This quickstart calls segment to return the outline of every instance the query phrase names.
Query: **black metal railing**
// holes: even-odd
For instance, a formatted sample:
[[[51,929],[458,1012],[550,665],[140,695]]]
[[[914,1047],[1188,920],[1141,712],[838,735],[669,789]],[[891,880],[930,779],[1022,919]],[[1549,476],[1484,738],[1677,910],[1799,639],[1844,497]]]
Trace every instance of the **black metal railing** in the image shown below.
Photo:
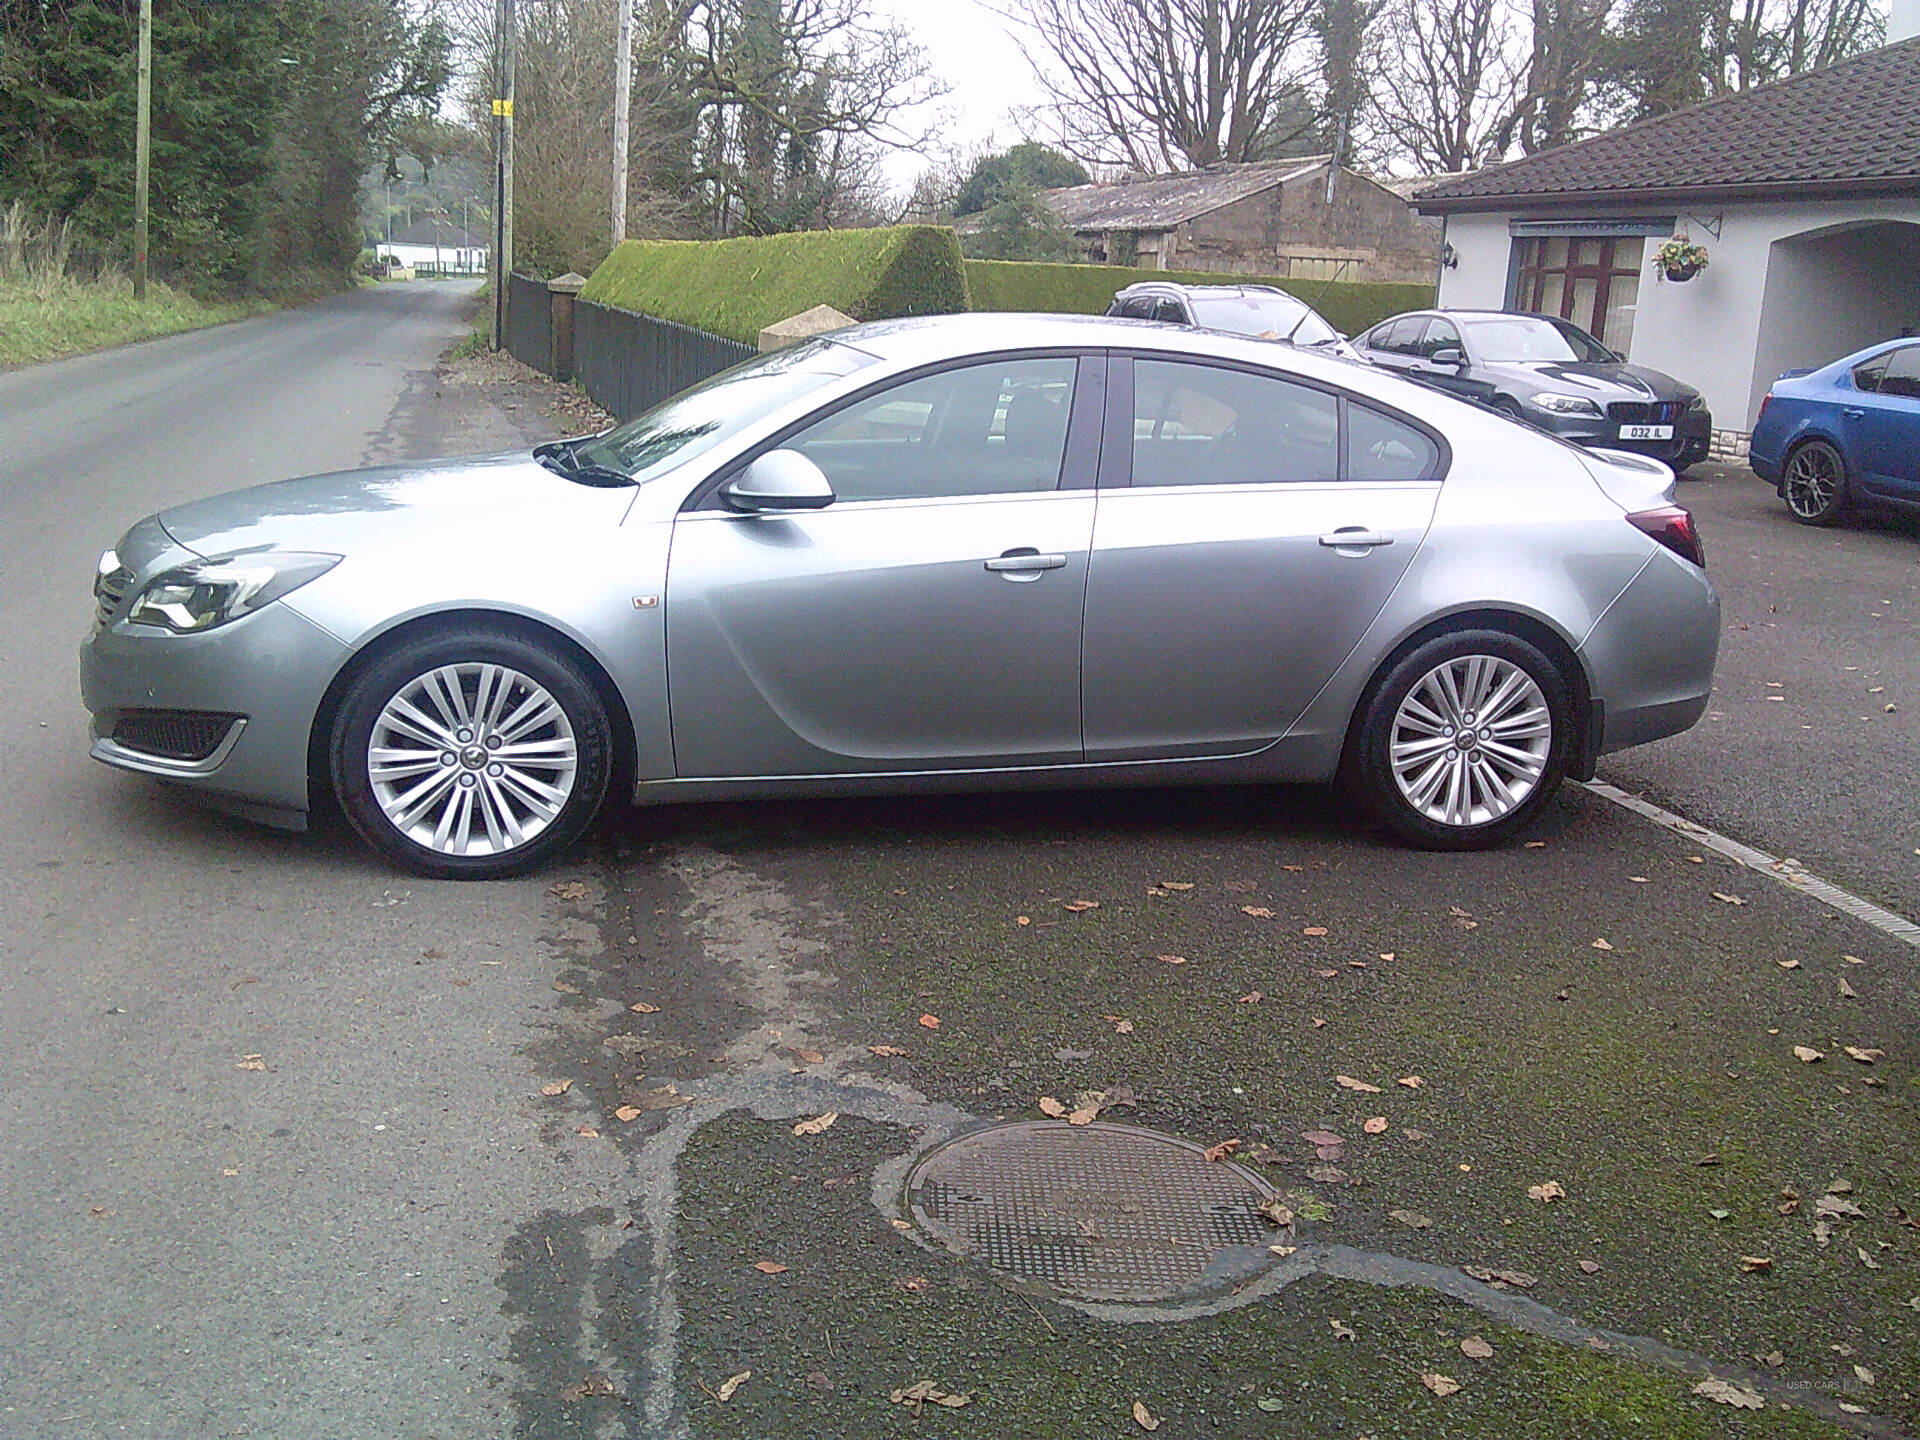
[[[573,366],[578,381],[596,403],[622,421],[635,417],[675,394],[757,353],[753,347],[676,323],[582,300],[575,304]]]
[[[550,293],[544,280],[516,272],[509,275],[504,340],[504,348],[524,364],[548,374],[553,372],[552,307]]]

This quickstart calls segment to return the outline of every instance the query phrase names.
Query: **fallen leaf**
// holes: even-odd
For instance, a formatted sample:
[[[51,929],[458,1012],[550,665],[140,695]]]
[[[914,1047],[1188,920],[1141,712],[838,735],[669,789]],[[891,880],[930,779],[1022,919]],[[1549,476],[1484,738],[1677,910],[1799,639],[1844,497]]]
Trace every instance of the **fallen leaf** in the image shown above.
[[[1815,1215],[1821,1218],[1862,1218],[1865,1214],[1857,1204],[1838,1195],[1828,1194],[1818,1198],[1815,1203]]]
[[[1328,934],[1328,927],[1320,926],[1310,926],[1303,929],[1302,934],[1308,937],[1322,937]]]
[[[1794,1045],[1792,1054],[1803,1063],[1808,1064],[1819,1062],[1824,1059],[1824,1053],[1816,1049],[1802,1045]]]
[[[1566,1192],[1559,1182],[1551,1180],[1544,1183],[1529,1186],[1527,1192],[1530,1199],[1543,1203],[1547,1203],[1566,1198]]]
[[[1832,1195],[1851,1195],[1854,1191],[1854,1186],[1850,1181],[1844,1178],[1836,1178],[1826,1189],[1825,1193]]]
[[[1390,1218],[1407,1227],[1417,1229],[1431,1228],[1434,1222],[1427,1216],[1419,1212],[1405,1209],[1394,1209],[1389,1211]]]
[[[623,1122],[630,1122],[636,1119],[645,1112],[640,1107],[629,1105],[623,1105],[614,1112],[617,1118]]]
[[[1578,1267],[1584,1274],[1591,1275],[1598,1273],[1602,1267],[1598,1263],[1589,1259],[1583,1259],[1578,1262]]]
[[[1784,970],[1792,970],[1801,968],[1801,961],[1790,958],[1781,960],[1776,962],[1778,967]]]
[[[715,1393],[716,1400],[725,1404],[751,1376],[752,1371],[742,1371],[730,1377],[722,1383]]]
[[[1603,938],[1598,938],[1592,944],[1592,948],[1603,951],[1611,951],[1615,948],[1610,942]]]
[[[1094,1122],[1100,1112],[1098,1107],[1090,1106],[1083,1106],[1068,1113],[1067,1118],[1069,1124],[1073,1126],[1084,1126]]]
[[[906,1293],[919,1293],[928,1290],[932,1287],[932,1283],[927,1277],[916,1275],[911,1276],[897,1277],[893,1282],[896,1288]]]
[[[908,1055],[908,1051],[902,1047],[888,1044],[868,1045],[869,1053],[877,1057],[895,1057]]]
[[[1122,1019],[1115,1022],[1115,1030],[1117,1034],[1132,1034],[1134,1031],[1134,1026],[1130,1020]]]
[[[110,1218],[117,1213],[117,1209],[99,1206],[90,1206],[88,1212],[89,1218]]]
[[[1373,1094],[1382,1093],[1381,1088],[1350,1076],[1340,1074],[1335,1077],[1336,1082],[1340,1087],[1357,1092]]]
[[[258,1072],[265,1071],[266,1067],[262,1056],[258,1054],[249,1054],[243,1056],[242,1060],[236,1063],[234,1068],[246,1071],[253,1071]]]
[[[1269,1253],[1282,1258],[1296,1254],[1299,1247],[1283,1245],[1271,1245],[1266,1248]]]
[[[1386,962],[1393,962],[1396,958],[1395,952],[1380,952],[1378,958]]]
[[[790,1054],[805,1064],[818,1064],[823,1062],[825,1058],[824,1054],[816,1050],[792,1047],[788,1047]]]
[[[1055,1119],[1064,1118],[1068,1112],[1066,1106],[1055,1097],[1042,1095],[1037,1102],[1037,1106],[1043,1114]]]
[[[1262,993],[1256,990],[1243,995],[1238,999],[1237,1003],[1250,1005],[1259,1003],[1264,997]]]
[[[1692,1393],[1716,1402],[1737,1408],[1757,1410],[1764,1409],[1765,1402],[1759,1394],[1749,1389],[1719,1378],[1709,1378],[1698,1383],[1692,1387]]]
[[[1632,875],[1628,877],[1631,883],[1644,884],[1651,883],[1650,877]]]
[[[1267,1200],[1259,1209],[1259,1214],[1275,1226],[1285,1228],[1293,1225],[1296,1217],[1295,1211],[1279,1198]]]
[[[919,1017],[918,1023],[921,1027],[929,1029],[938,1029],[941,1023],[939,1017],[931,1014],[924,1014]]]
[[[659,1012],[660,1006],[641,1001],[633,1003],[628,1007],[631,1012],[642,1014],[653,1014]]]
[[[1848,1057],[1860,1063],[1870,1065],[1884,1057],[1885,1052],[1877,1048],[1865,1048],[1850,1045],[1843,1047]]]
[[[1523,843],[1523,848],[1545,848],[1547,842],[1539,840],[1530,840]]]
[[[1397,1085],[1411,1089],[1419,1089],[1425,1083],[1420,1075],[1410,1075],[1399,1078],[1396,1082]]]
[[[1062,907],[1071,913],[1083,913],[1100,907],[1100,902],[1090,900],[1081,899],[1063,903]]]
[[[1538,1282],[1535,1276],[1515,1270],[1469,1265],[1462,1265],[1462,1271],[1472,1277],[1490,1285],[1524,1289],[1530,1288]]]
[[[549,887],[549,892],[555,896],[564,900],[579,900],[587,898],[588,890],[584,883],[576,881],[565,881],[556,883]]]
[[[1032,923],[1031,917],[1023,914],[1015,917],[1015,922],[1017,926],[1024,927],[1029,927]]]
[[[581,991],[578,987],[563,979],[557,979],[552,982],[551,988],[557,992],[570,995],[581,995]]]
[[[1871,1270],[1879,1270],[1881,1267],[1879,1263],[1871,1257],[1863,1247],[1856,1247],[1856,1253],[1858,1258],[1865,1267]]]
[[[1210,1162],[1218,1162],[1224,1160],[1241,1146],[1241,1141],[1238,1137],[1225,1140],[1205,1149],[1203,1153],[1206,1160]]]
[[[1330,1325],[1335,1341],[1357,1341],[1357,1332],[1338,1319],[1330,1317]]]
[[[1683,857],[1687,863],[1704,864],[1704,857],[1697,855],[1691,855]]]
[[[819,1116],[798,1122],[792,1128],[792,1134],[796,1136],[817,1136],[833,1125],[838,1118],[838,1112],[825,1112]]]
[[[761,1273],[768,1275],[777,1275],[785,1272],[789,1269],[788,1265],[768,1260],[762,1260],[754,1263],[753,1268]]]
[[[1716,891],[1712,892],[1713,897],[1725,903],[1736,906],[1744,906],[1747,902],[1743,897],[1723,892]]]
[[[1140,1400],[1135,1400],[1132,1405],[1132,1417],[1142,1430],[1150,1432],[1157,1431],[1160,1427],[1161,1421],[1154,1417],[1146,1405]]]
[[[1729,1209],[1716,1207],[1708,1210],[1709,1216],[1717,1221],[1724,1221],[1730,1217],[1731,1213]]]
[[[1875,1385],[1875,1377],[1873,1372],[1867,1367],[1856,1363],[1852,1368],[1855,1375],[1864,1385],[1871,1386]]]
[[[603,1375],[593,1374],[570,1386],[564,1388],[559,1394],[564,1403],[577,1403],[589,1398],[611,1397],[617,1393],[611,1379]]]
[[[1740,1267],[1743,1272],[1750,1273],[1771,1271],[1774,1262],[1771,1257],[1744,1255],[1740,1259]]]
[[[575,1134],[585,1138],[598,1138],[600,1132],[590,1125],[583,1124],[576,1127]]]
[[[1344,1145],[1344,1140],[1338,1135],[1326,1130],[1315,1130],[1302,1133],[1302,1139],[1316,1147],[1328,1147]]]
[[[1163,963],[1176,966],[1187,964],[1188,960],[1186,956],[1170,954],[1161,954],[1155,957]]]
[[[541,1094],[550,1097],[556,1097],[566,1094],[572,1087],[575,1082],[571,1079],[546,1083],[541,1086]]]
[[[1718,1167],[1721,1163],[1721,1157],[1716,1151],[1702,1156],[1694,1162],[1696,1167]]]
[[[1316,969],[1315,974],[1320,978],[1332,978],[1338,974],[1337,970],[1329,969]]]
[[[1363,1131],[1368,1134],[1376,1135],[1384,1133],[1389,1127],[1389,1122],[1385,1116],[1376,1116],[1366,1119],[1363,1123]]]
[[[1253,918],[1266,919],[1273,918],[1274,913],[1269,907],[1243,906],[1241,912]]]
[[[1460,1341],[1459,1348],[1463,1354],[1469,1358],[1479,1360],[1491,1358],[1494,1353],[1493,1347],[1480,1336],[1470,1336]]]
[[[1313,1017],[1311,1023],[1313,1028],[1325,1028],[1328,1022],[1323,1017]]]
[[[1160,888],[1172,891],[1187,891],[1194,888],[1194,882],[1159,881]]]
[[[1434,1372],[1426,1372],[1421,1375],[1422,1384],[1438,1397],[1445,1397],[1453,1394],[1460,1390],[1460,1383],[1445,1374]]]
[[[1858,998],[1858,993],[1845,978],[1841,977],[1838,981],[1839,994],[1843,998]]]

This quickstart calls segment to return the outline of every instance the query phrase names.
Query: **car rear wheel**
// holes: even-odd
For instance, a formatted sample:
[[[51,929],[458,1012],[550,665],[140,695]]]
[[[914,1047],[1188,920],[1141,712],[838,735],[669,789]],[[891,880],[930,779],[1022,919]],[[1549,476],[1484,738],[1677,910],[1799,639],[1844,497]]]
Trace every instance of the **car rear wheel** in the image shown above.
[[[1567,678],[1537,646],[1506,632],[1477,630],[1440,636],[1417,647],[1389,670],[1365,704],[1347,755],[1346,780],[1365,810],[1400,837],[1421,848],[1448,850],[1482,849],[1501,844],[1529,826],[1559,788],[1573,737],[1572,707]]]
[[[1802,523],[1813,526],[1831,526],[1843,516],[1847,501],[1847,479],[1845,462],[1837,447],[1824,440],[1811,440],[1797,447],[1788,457],[1782,472],[1781,492],[1795,518]]]
[[[606,710],[590,682],[569,662],[521,638],[482,629],[422,637],[379,657],[356,678],[343,699],[334,730],[331,765],[335,793],[353,829],[384,858],[419,874],[448,879],[492,879],[533,871],[581,835],[599,810],[608,785],[612,739]]]

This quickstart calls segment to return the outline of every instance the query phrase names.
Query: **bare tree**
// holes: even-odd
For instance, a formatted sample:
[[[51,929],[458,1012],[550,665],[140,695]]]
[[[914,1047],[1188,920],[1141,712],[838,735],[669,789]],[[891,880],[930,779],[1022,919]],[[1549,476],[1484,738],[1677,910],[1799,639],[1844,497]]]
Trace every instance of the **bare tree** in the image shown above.
[[[1398,155],[1426,170],[1455,172],[1500,156],[1510,117],[1525,89],[1525,64],[1510,0],[1394,0],[1384,24],[1395,42],[1386,48],[1374,91],[1374,117],[1384,139]]]
[[[1303,119],[1303,84],[1310,71],[1309,40],[1319,0],[1008,0],[1007,17],[1025,27],[1038,43],[1037,73],[1059,98],[1038,111],[1065,149],[1089,164],[1155,171],[1252,160],[1278,153],[1313,128],[1320,116],[1308,106]]]

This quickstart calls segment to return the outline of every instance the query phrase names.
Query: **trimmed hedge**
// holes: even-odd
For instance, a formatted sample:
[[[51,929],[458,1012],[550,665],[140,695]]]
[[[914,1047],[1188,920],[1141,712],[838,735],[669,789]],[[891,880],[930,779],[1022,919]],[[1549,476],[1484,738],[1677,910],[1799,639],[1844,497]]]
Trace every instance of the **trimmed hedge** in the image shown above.
[[[583,299],[679,323],[748,344],[755,344],[762,328],[824,303],[862,321],[968,310],[966,280],[956,235],[950,228],[906,226],[877,229],[803,232],[717,241],[624,241],[597,268],[581,293]]]
[[[1396,313],[1434,306],[1435,286],[1409,283],[1328,282],[1221,273],[1153,270],[1120,266],[968,260],[963,263],[973,310],[1104,314],[1119,289],[1144,280],[1160,280],[1184,284],[1268,284],[1290,292],[1309,304],[1337,329],[1351,336]]]

